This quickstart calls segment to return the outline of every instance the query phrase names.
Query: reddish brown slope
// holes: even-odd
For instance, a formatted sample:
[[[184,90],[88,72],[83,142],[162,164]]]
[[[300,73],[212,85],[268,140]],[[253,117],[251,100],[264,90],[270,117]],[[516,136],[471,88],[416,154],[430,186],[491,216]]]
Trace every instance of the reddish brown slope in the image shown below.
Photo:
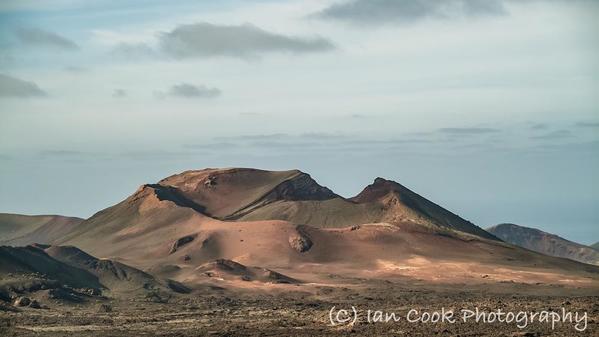
[[[175,188],[187,199],[204,208],[203,213],[215,218],[236,218],[264,204],[278,200],[324,200],[337,197],[332,191],[319,185],[306,174],[298,170],[282,171],[268,171],[245,168],[233,168],[231,169],[210,169],[194,171],[187,171],[161,180],[158,184]]]

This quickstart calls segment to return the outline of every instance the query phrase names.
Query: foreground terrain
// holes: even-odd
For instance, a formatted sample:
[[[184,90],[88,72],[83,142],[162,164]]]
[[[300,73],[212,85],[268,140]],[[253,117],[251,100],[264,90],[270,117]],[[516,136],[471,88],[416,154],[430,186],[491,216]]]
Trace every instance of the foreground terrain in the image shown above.
[[[599,297],[597,289],[579,289],[545,285],[529,285],[510,282],[472,286],[461,286],[434,285],[403,280],[386,281],[341,279],[338,286],[311,285],[258,288],[251,291],[232,291],[216,288],[199,291],[190,296],[175,296],[162,303],[141,298],[99,299],[75,306],[57,302],[49,303],[46,309],[23,308],[18,312],[0,312],[0,331],[3,336],[63,336],[67,335],[88,336],[276,336],[284,335],[297,336],[338,335],[377,336],[551,336],[596,335],[599,323]],[[532,323],[521,329],[516,324],[467,322],[445,323],[411,323],[403,319],[397,322],[383,323],[366,323],[365,311],[369,309],[397,313],[404,316],[411,309],[426,311],[473,309],[477,307],[483,310],[500,309],[510,311],[568,310],[588,313],[588,324],[584,332],[577,332],[574,328],[575,323],[557,323],[553,330],[550,323]],[[361,314],[355,324],[331,325],[329,314],[334,305],[336,309],[356,307]]]

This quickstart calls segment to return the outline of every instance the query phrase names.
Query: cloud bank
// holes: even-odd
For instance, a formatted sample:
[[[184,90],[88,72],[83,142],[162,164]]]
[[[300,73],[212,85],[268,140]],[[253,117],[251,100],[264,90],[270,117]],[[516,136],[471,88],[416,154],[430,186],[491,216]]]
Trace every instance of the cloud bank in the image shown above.
[[[200,23],[181,25],[169,32],[161,33],[159,37],[159,49],[165,54],[176,59],[212,57],[222,56],[246,58],[253,57],[263,53],[276,52],[306,53],[327,51],[334,48],[333,44],[328,40],[320,37],[306,38],[282,35],[269,32],[250,24],[236,25],[218,25],[205,23]]]
[[[563,129],[559,129],[561,130],[557,130],[541,135],[534,136],[530,137],[531,139],[544,140],[554,140],[568,138],[574,137],[571,131]]]
[[[466,17],[491,16],[504,15],[506,11],[502,1],[498,0],[483,1],[479,0],[447,0],[443,1],[435,0],[351,0],[341,3],[335,4],[316,14],[319,18],[338,20],[363,25],[375,25],[391,23],[397,24],[412,23],[425,19],[448,19]]]
[[[464,127],[460,128],[442,128],[438,130],[440,132],[445,134],[458,135],[472,135],[487,134],[500,132],[500,130],[492,128],[467,127]]]

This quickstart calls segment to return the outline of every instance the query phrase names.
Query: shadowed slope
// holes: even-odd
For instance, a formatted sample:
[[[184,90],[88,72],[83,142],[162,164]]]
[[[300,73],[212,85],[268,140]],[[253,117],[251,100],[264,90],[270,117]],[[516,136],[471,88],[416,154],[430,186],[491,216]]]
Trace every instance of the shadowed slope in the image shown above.
[[[62,299],[81,302],[86,295],[97,296],[106,289],[113,294],[143,295],[159,298],[164,296],[168,297],[171,290],[177,292],[186,291],[186,287],[174,281],[168,280],[159,280],[147,273],[116,261],[96,258],[75,247],[69,246],[53,246],[37,244],[25,247],[16,247],[0,246],[0,292],[7,294],[36,292],[42,290],[53,289],[53,296]]]
[[[389,222],[402,221],[407,221],[417,222],[423,221],[441,227],[449,228],[463,232],[472,234],[489,239],[497,239],[493,235],[489,235],[486,231],[479,227],[421,196],[396,182],[380,178],[376,178],[373,184],[369,185],[359,194],[350,200],[359,203],[377,203],[382,204],[387,211],[382,220]]]
[[[102,256],[110,256],[115,255],[124,256],[133,253],[127,239],[139,239],[147,235],[152,236],[156,239],[161,239],[155,236],[157,231],[170,225],[183,222],[192,217],[204,217],[199,211],[202,207],[183,197],[178,190],[167,186],[153,184],[141,186],[134,194],[123,201],[99,212],[83,222],[74,230],[70,232],[62,238],[56,240],[52,243],[60,245],[64,243],[83,248],[95,255]],[[152,243],[153,239],[149,239],[148,244]]]
[[[116,261],[107,259],[98,259],[75,247],[71,246],[49,246],[43,250],[53,258],[66,264],[86,271],[98,277],[102,285],[113,291],[132,291],[141,290],[145,291],[150,290],[164,289],[165,287],[151,275],[140,270]]]
[[[80,288],[94,288],[98,289],[102,286],[96,276],[82,269],[71,266],[51,257],[40,248],[32,246],[22,247],[16,247],[0,246],[0,279],[5,280],[13,279],[19,282],[19,275],[35,274],[42,278],[57,281],[62,284]]]

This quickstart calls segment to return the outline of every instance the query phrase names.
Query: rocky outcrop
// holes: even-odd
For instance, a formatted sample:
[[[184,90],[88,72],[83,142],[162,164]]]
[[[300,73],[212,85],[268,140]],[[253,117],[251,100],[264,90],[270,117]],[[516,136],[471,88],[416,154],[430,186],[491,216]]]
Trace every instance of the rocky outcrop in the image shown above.
[[[313,243],[309,236],[300,228],[298,227],[295,232],[291,233],[288,240],[290,246],[299,253],[303,253],[308,251],[312,247]]]
[[[191,242],[197,237],[197,234],[194,234],[190,235],[184,236],[178,239],[173,243],[169,252],[169,254],[171,254],[175,253],[178,249]]]

